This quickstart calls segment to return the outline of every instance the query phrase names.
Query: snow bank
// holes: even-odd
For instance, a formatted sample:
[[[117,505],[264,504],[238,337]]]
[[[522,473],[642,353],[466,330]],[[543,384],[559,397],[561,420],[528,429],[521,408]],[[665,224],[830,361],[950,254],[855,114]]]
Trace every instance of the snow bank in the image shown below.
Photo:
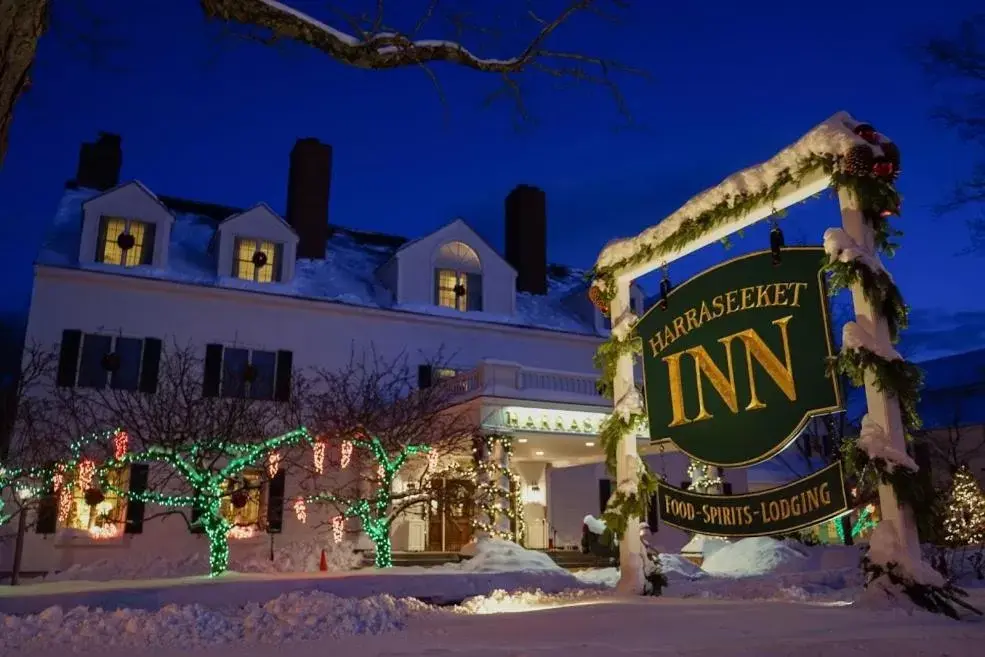
[[[172,646],[181,650],[209,645],[241,642],[271,644],[292,640],[307,640],[365,634],[372,635],[402,629],[411,615],[429,613],[429,608],[421,602],[384,595],[357,600],[341,598],[321,592],[291,592],[260,605],[252,604],[229,610],[211,610],[199,605],[170,605],[154,612],[129,609],[110,611],[78,607],[67,610],[57,606],[36,614],[21,616],[0,615],[0,654],[41,651],[50,652],[112,647]]]
[[[538,608],[542,608],[598,599],[604,594],[597,591],[574,589],[557,593],[548,593],[541,590],[518,592],[510,592],[501,589],[484,596],[477,596],[468,599],[452,610],[457,613],[474,614],[479,615],[486,614],[520,612]]]
[[[705,558],[702,564],[702,569],[709,574],[721,576],[742,577],[781,572],[798,572],[803,570],[808,560],[808,552],[796,549],[787,543],[768,537],[754,537],[740,540],[721,547]]]
[[[484,538],[469,546],[469,551],[474,555],[471,559],[430,569],[430,570],[477,573],[525,572],[543,572],[570,575],[567,571],[559,566],[545,553],[528,550],[515,543],[501,539]]]
[[[230,561],[230,571],[244,573],[290,573],[315,572],[319,570],[321,551],[325,550],[328,570],[334,572],[348,571],[362,566],[362,557],[355,553],[351,543],[335,544],[331,536],[318,535],[303,541],[294,542],[275,548],[273,562],[269,558],[269,547],[263,546],[246,554],[238,553],[238,546],[234,546]],[[46,575],[45,581],[102,581],[170,578],[209,574],[208,556],[205,551],[175,559],[149,555],[131,555],[96,561],[86,565],[74,565],[63,571]]]
[[[708,575],[689,560],[676,554],[660,553],[659,558],[664,573],[672,585],[679,580],[692,580],[704,578]],[[608,568],[590,569],[574,573],[575,577],[584,584],[611,587],[615,587],[619,579],[619,571],[617,567]]]

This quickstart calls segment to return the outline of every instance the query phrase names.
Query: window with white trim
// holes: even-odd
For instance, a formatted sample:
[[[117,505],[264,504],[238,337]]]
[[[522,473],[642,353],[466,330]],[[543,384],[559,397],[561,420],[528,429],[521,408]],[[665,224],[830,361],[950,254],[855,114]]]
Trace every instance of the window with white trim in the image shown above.
[[[102,216],[100,219],[95,258],[96,262],[129,267],[152,264],[155,241],[155,224],[127,218],[110,216]]]
[[[236,238],[234,245],[233,267],[232,276],[239,279],[264,283],[281,281],[283,245],[272,241],[249,238]]]
[[[439,248],[434,261],[434,301],[436,305],[462,311],[482,311],[482,270],[478,254],[468,245],[459,241],[453,241],[444,244]]]

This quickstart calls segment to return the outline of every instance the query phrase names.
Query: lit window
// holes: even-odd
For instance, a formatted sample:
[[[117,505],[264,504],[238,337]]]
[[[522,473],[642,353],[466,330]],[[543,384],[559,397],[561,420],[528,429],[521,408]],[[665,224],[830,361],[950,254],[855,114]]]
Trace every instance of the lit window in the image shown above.
[[[153,224],[125,218],[104,216],[100,219],[99,234],[97,243],[96,262],[132,267],[139,265],[151,265],[153,257],[155,228]]]
[[[258,527],[261,516],[261,478],[259,472],[245,472],[236,479],[223,482],[222,487],[223,495],[220,507],[220,514],[235,527]]]
[[[482,311],[482,283],[481,264],[477,253],[470,247],[462,242],[454,241],[443,244],[438,250],[434,262],[434,301],[438,306],[450,308],[461,311]]]
[[[457,371],[453,369],[449,368],[436,368],[434,371],[435,378],[440,380],[441,379],[445,379],[452,378],[457,375]]]
[[[78,485],[72,487],[72,500],[65,526],[70,529],[86,531],[114,535],[122,532],[122,526],[125,521],[125,499],[116,493],[113,489],[126,490],[129,478],[129,468],[121,468],[110,471],[106,476],[110,485],[103,489],[91,488],[89,492]]]
[[[282,250],[280,245],[270,241],[244,238],[237,238],[235,242],[235,249],[233,267],[233,276],[240,279],[265,283],[279,281],[281,268],[280,257]]]

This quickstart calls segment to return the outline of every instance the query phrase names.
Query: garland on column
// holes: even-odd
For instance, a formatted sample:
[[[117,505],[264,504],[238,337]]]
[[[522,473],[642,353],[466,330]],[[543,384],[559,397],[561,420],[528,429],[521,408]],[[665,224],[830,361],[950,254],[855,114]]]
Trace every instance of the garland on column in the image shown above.
[[[492,537],[514,542],[520,543],[525,533],[525,524],[523,518],[522,485],[519,478],[509,467],[513,451],[512,437],[504,434],[485,434],[482,438],[482,455],[479,446],[473,447],[473,462],[472,471],[465,470],[470,480],[477,488],[480,512],[473,514],[472,524],[474,531],[485,533]],[[495,462],[488,458],[497,444],[501,444],[507,456],[506,465]],[[516,530],[498,530],[499,519],[505,516]],[[504,476],[510,483],[508,490],[503,488],[500,482]]]
[[[635,440],[636,431],[647,421],[643,403],[634,382],[630,382],[629,392],[615,404],[614,412],[601,425],[599,432],[599,441],[605,455],[606,466],[613,479],[617,479],[618,446],[623,438]],[[650,498],[656,489],[656,477],[645,462],[637,456],[638,485],[634,488],[625,486],[620,482],[607,504],[603,517],[606,527],[617,537],[623,535],[631,518],[646,518]],[[595,367],[600,370],[601,374],[598,386],[600,393],[612,400],[614,392],[613,387],[618,359],[625,353],[633,357],[642,352],[642,342],[631,333],[638,319],[635,314],[628,311],[613,325],[611,339],[600,346],[594,358]]]
[[[857,201],[865,223],[873,231],[876,253],[857,243],[840,228],[826,230],[824,240],[831,295],[857,285],[865,298],[887,322],[891,341],[895,343],[908,322],[908,308],[891,276],[882,266],[879,253],[892,256],[898,246],[891,240],[901,233],[890,226],[890,218],[899,215],[902,204],[894,183],[899,173],[899,153],[896,147],[868,125],[859,125],[855,131],[868,143],[858,145],[837,161],[837,166],[832,173],[832,187],[849,191]],[[829,363],[829,371],[836,375],[845,375],[854,386],[864,386],[867,373],[871,376],[876,389],[895,398],[898,402],[904,429],[908,434],[921,426],[917,408],[922,378],[920,369],[907,361],[889,344],[884,343],[860,322],[847,322],[843,329],[842,350]],[[958,617],[954,604],[976,611],[960,599],[965,593],[917,564],[910,563],[901,550],[886,548],[895,538],[888,533],[897,531],[892,523],[885,522],[878,526],[862,563],[867,587],[879,588],[891,595],[890,586],[902,590],[914,603],[928,610]],[[860,481],[878,482],[892,487],[898,500],[917,514],[928,513],[930,502],[917,476],[918,466],[907,454],[892,447],[883,428],[866,415],[858,438],[843,442],[842,451],[849,472],[855,472]]]

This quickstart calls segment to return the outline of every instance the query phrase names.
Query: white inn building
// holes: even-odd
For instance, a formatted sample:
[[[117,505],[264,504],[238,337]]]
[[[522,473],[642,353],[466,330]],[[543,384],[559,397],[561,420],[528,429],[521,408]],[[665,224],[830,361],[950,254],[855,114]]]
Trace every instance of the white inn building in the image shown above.
[[[154,394],[159,361],[168,344],[193,344],[200,350],[215,393],[224,394],[220,371],[252,364],[270,385],[252,394],[279,401],[290,395],[290,373],[299,369],[342,367],[355,349],[372,345],[386,355],[421,354],[420,386],[450,374],[461,378],[463,396],[485,430],[509,433],[513,438],[512,468],[521,482],[527,548],[573,548],[579,544],[584,516],[599,514],[611,488],[597,440],[599,425],[612,407],[597,391],[593,355],[608,333],[606,321],[588,300],[585,272],[547,263],[545,192],[520,184],[505,198],[505,255],[496,251],[459,218],[433,232],[410,239],[341,227],[347,217],[329,217],[332,148],[314,139],[299,139],[291,152],[286,212],[282,215],[263,202],[243,210],[164,196],[138,181],[118,181],[122,158],[120,137],[105,134],[82,147],[76,179],[67,186],[37,260],[26,341],[60,346],[62,385],[123,387]],[[38,522],[27,538],[24,571],[43,571],[121,555],[127,551],[173,556],[206,551],[205,538],[174,516],[144,520],[152,508],[114,509],[127,520],[125,532],[106,540],[86,534],[88,513],[72,513],[64,523]],[[394,551],[454,551],[472,537],[467,518],[453,517],[454,509],[433,509],[405,517],[394,525]],[[234,513],[254,513],[260,532],[233,542],[232,551],[268,545],[266,530],[279,531],[278,541],[300,540],[313,531],[284,506],[295,490],[289,469],[275,491],[263,490],[260,501]],[[642,433],[638,439],[654,470],[676,485],[686,478],[686,459],[680,454],[654,455]],[[678,550],[688,539],[683,533],[657,524],[651,512],[655,543],[667,550]],[[432,372],[424,364],[426,355],[440,351],[454,356],[448,371]],[[727,490],[745,491],[744,470],[726,472]],[[11,542],[0,543],[0,571],[9,569]],[[111,352],[121,359],[110,380],[102,361]],[[642,290],[636,289],[632,300],[637,313],[643,309]],[[146,469],[130,472],[129,485],[146,477]],[[264,511],[280,526],[267,526]]]

